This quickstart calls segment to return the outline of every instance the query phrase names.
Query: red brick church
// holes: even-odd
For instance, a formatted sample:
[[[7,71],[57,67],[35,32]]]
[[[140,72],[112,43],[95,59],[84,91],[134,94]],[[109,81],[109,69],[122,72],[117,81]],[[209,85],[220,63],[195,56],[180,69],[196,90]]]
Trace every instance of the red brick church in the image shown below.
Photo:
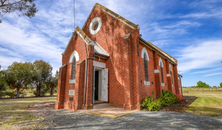
[[[55,109],[71,109],[76,112],[79,109],[92,109],[94,104],[106,102],[111,106],[121,107],[125,109],[141,109],[141,100],[150,95],[153,90],[155,90],[154,98],[158,97],[162,92],[163,89],[171,91],[175,94],[179,94],[182,95],[181,78],[177,72],[177,60],[150,42],[141,38],[140,27],[101,5],[97,3],[93,8],[82,29],[78,27],[75,30],[66,48],[62,54],[62,66],[59,71],[59,80],[57,100],[55,107]]]

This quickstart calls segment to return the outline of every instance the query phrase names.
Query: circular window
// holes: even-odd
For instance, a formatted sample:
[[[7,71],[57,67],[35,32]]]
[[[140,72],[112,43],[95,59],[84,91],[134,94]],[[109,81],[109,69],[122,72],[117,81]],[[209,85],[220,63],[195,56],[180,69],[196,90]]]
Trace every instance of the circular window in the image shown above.
[[[89,28],[89,30],[92,35],[96,34],[100,29],[102,24],[101,19],[99,17],[95,17],[91,22]]]

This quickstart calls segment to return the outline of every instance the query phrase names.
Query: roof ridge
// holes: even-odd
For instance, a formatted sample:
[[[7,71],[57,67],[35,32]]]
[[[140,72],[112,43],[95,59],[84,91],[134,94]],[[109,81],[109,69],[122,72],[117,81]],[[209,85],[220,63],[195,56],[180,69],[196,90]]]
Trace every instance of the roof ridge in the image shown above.
[[[87,20],[88,22],[89,17],[91,14],[94,8],[96,7],[105,12],[111,16],[115,18],[123,23],[129,27],[135,30],[136,29],[140,30],[140,28],[138,24],[137,25],[132,22],[128,20],[116,13],[102,5],[98,3],[96,3],[92,9],[85,23],[82,28],[84,28],[86,24]]]
[[[166,54],[171,58],[173,58],[175,61],[176,59],[161,49],[154,44],[149,41],[146,42],[150,44],[153,46],[157,49]]]
[[[78,34],[84,41],[87,45],[93,45],[94,47],[95,44],[85,33],[79,26],[77,26],[74,31],[65,49],[63,53],[62,52],[62,56],[65,52],[71,41],[73,36],[75,33],[75,32],[78,33]]]

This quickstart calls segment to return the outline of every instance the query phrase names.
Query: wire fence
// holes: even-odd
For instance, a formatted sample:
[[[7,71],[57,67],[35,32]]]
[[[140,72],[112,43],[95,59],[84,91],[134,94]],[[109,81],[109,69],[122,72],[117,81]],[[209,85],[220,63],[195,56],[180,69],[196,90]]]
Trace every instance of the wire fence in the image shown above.
[[[203,92],[201,93],[210,92],[222,92],[222,88],[182,88],[184,94],[185,93],[195,93],[196,92],[200,93]]]

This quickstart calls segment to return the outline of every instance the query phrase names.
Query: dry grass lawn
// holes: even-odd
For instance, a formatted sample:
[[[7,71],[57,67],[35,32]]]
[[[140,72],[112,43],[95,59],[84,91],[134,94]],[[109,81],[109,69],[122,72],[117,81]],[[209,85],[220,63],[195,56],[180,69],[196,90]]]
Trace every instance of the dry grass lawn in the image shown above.
[[[35,123],[42,119],[31,114],[27,109],[29,104],[35,103],[48,102],[54,102],[56,101],[56,97],[36,97],[32,98],[28,98],[10,99],[1,99],[0,102],[0,129],[37,129],[43,125],[45,124],[41,124]]]
[[[186,96],[196,96],[197,98],[191,105],[190,104],[186,110],[186,112],[193,113],[199,115],[206,115],[215,117],[222,118],[222,93],[219,93],[216,92],[212,93],[187,93],[183,95]]]

